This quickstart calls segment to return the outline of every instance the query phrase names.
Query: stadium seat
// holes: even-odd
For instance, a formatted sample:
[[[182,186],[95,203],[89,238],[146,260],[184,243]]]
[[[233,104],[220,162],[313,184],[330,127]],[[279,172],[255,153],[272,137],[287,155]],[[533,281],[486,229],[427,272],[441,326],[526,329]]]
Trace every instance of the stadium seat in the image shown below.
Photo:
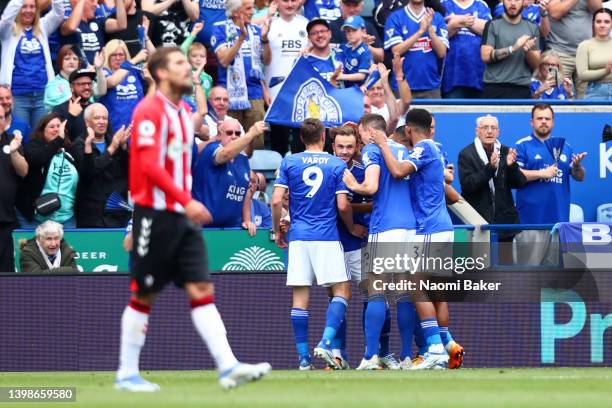
[[[254,150],[252,157],[249,160],[250,167],[254,171],[263,173],[267,182],[267,186],[265,194],[267,202],[269,202],[269,198],[272,195],[273,185],[272,181],[276,179],[276,171],[280,166],[283,157],[278,152],[269,150]]]
[[[582,208],[578,205],[572,203],[571,205],[570,203],[570,210],[569,221],[572,222],[580,222],[580,223],[584,222],[584,213]]]
[[[282,160],[282,156],[278,152],[269,150],[254,150],[252,157],[249,159],[249,163],[252,170],[258,172],[263,172],[267,176],[266,172],[270,172],[274,173],[280,165]]]

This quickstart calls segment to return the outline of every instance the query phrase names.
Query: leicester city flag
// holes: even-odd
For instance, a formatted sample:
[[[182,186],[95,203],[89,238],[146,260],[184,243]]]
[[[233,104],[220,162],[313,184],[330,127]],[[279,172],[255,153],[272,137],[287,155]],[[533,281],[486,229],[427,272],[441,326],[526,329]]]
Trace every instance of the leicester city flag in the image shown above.
[[[322,77],[304,58],[300,57],[285,81],[273,103],[268,110],[264,120],[269,123],[294,127],[299,127],[305,119],[310,118],[318,119],[327,127],[339,126],[346,122],[351,121],[357,123],[363,114],[363,101],[364,95],[358,87],[354,87],[343,89],[337,89]]]

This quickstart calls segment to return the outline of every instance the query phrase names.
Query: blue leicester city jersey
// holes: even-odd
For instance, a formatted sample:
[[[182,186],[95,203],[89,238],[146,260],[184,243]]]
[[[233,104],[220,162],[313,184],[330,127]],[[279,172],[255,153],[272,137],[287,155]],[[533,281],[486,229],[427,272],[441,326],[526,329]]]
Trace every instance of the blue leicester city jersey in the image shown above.
[[[565,89],[561,83],[559,86],[555,88],[550,89],[540,95],[539,99],[557,99],[562,100],[569,99]],[[532,96],[542,85],[542,83],[539,79],[532,78],[530,88]]]
[[[42,46],[37,37],[33,34],[32,29],[26,29],[17,44],[15,52],[14,65],[12,76],[12,89],[13,95],[21,95],[34,92],[43,92],[48,79],[47,75],[45,59]]]
[[[537,4],[533,4],[523,9],[522,14],[522,18],[539,26],[541,21],[541,15],[540,8]],[[494,17],[500,17],[504,12],[504,8],[502,3],[498,3],[493,11]]]
[[[362,245],[362,243],[367,242],[367,237],[360,239],[351,234],[342,220],[339,217],[338,222],[338,229],[342,245],[345,252],[348,252],[360,249]],[[365,177],[365,169],[361,163],[354,162],[350,170],[353,175],[358,182],[362,183]],[[359,224],[368,227],[370,218],[370,213],[357,213],[353,210],[353,220],[355,224]],[[356,193],[349,191],[350,198],[350,202],[356,204],[366,203],[371,201],[371,197],[366,197]]]
[[[410,187],[413,199],[413,208],[417,221],[419,234],[429,234],[453,230],[452,222],[446,208],[443,158],[434,141],[426,139],[416,144],[408,157],[408,161],[412,162],[416,168],[416,172],[411,175]]]
[[[248,158],[244,154],[240,154],[233,160],[217,166],[214,161],[215,154],[222,148],[221,142],[213,142],[206,146],[198,158],[197,154],[192,155],[196,161],[192,167],[193,177],[193,198],[203,203],[211,213],[213,220],[211,227],[241,227],[243,201],[249,185],[250,180],[249,176],[250,170]],[[196,143],[193,150],[197,149]]]
[[[333,21],[341,17],[340,0],[307,0],[304,5],[304,16],[309,20],[317,18],[321,18],[328,21]]]
[[[450,38],[450,47],[445,60],[444,72],[442,86],[442,92],[447,93],[456,87],[468,87],[482,90],[483,86],[483,77],[485,66],[481,59],[480,53],[481,37],[466,27],[462,27],[455,35]],[[472,15],[476,18],[488,21],[492,18],[489,6],[483,0],[475,0],[468,6],[464,8],[463,6],[453,0],[444,0],[442,3],[446,10],[445,18],[455,15]]]
[[[198,21],[205,22],[203,30],[197,35],[196,41],[203,43],[207,46],[212,46],[210,41],[215,23],[222,21],[226,19],[225,8],[226,0],[200,0],[199,3],[200,12]]]
[[[310,63],[314,70],[318,72],[322,77],[328,81],[330,81],[333,74],[335,70],[337,65],[342,65],[344,62],[344,56],[342,51],[339,47],[331,50],[330,57],[324,59],[311,54],[306,57],[306,61]]]
[[[306,151],[285,157],[281,164],[275,185],[289,189],[289,212],[291,219],[291,225],[288,236],[288,241],[339,241],[337,223],[337,207],[336,194],[349,192],[342,180],[343,173],[347,166],[342,160],[325,152],[314,152]]]
[[[372,63],[372,57],[368,47],[363,43],[353,49],[350,44],[346,43],[341,45],[344,60],[343,69],[343,74],[348,74],[363,73],[367,75],[369,73],[369,69]],[[352,81],[346,84],[353,84],[359,86],[366,80],[362,81]]]
[[[406,78],[412,90],[420,91],[440,88],[441,82],[441,64],[433,49],[432,41],[426,31],[411,47],[409,51],[404,54],[403,70]],[[413,35],[419,29],[420,21],[425,17],[425,9],[418,17],[407,6],[390,14],[385,24],[384,49],[389,51],[394,46],[399,44]],[[447,26],[441,14],[435,12],[432,23],[437,35],[447,48],[449,47]],[[397,86],[393,79],[393,87]]]
[[[517,151],[517,162],[520,168],[527,170],[540,170],[556,163],[558,168],[557,176],[549,180],[539,180],[530,182],[524,187],[518,190],[516,196],[516,204],[521,223],[532,224],[565,222],[569,221],[570,195],[570,177],[573,151],[570,145],[563,138],[551,137],[545,141],[540,140],[536,136],[532,135],[518,140],[515,147]]]
[[[129,126],[132,120],[132,114],[136,106],[144,96],[144,89],[141,77],[142,73],[135,68],[131,68],[127,76],[118,84],[115,87],[108,89],[107,93],[99,101],[108,109],[110,122],[111,131],[115,132],[122,126]],[[104,73],[107,78],[112,75],[112,72],[104,67]]]
[[[411,192],[409,186],[411,182],[408,177],[398,180],[392,176],[385,162],[379,147],[374,144],[367,144],[362,151],[362,160],[366,170],[371,166],[380,166],[380,172],[377,192],[373,195],[373,210],[371,215],[369,232],[373,234],[395,229],[416,229],[416,221],[412,206]],[[395,157],[399,160],[405,160],[409,153],[405,146],[390,140],[389,146]]]

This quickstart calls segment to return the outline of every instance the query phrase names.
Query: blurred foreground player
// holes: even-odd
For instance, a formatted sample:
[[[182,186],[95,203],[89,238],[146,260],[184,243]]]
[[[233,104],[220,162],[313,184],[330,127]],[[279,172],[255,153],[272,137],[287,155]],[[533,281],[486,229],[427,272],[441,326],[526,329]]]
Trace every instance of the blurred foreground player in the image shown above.
[[[260,378],[272,369],[268,363],[253,365],[238,363],[226,339],[226,330],[214,303],[214,285],[209,280],[206,251],[199,225],[211,222],[211,215],[205,207],[191,197],[191,155],[194,136],[191,117],[181,98],[191,92],[191,69],[180,48],[161,48],[150,57],[148,68],[156,83],[158,92],[144,100],[136,107],[133,118],[134,130],[130,155],[130,190],[135,204],[133,228],[134,246],[131,256],[131,289],[133,294],[122,316],[121,333],[120,362],[115,385],[117,389],[141,392],[159,391],[159,386],[143,379],[139,373],[139,356],[145,341],[149,315],[155,296],[169,281],[185,288],[190,299],[192,320],[197,331],[206,343],[220,373],[219,381],[222,387],[229,388]]]

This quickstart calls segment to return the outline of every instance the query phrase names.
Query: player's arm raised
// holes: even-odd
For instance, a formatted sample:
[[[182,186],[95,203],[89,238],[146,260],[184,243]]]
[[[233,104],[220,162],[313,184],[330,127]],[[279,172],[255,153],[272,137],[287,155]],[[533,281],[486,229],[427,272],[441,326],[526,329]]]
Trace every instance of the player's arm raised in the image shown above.
[[[417,169],[413,163],[409,161],[400,161],[394,156],[387,143],[387,137],[384,132],[377,130],[372,130],[374,142],[379,146],[387,167],[394,178],[402,178],[409,174],[415,173]]]

